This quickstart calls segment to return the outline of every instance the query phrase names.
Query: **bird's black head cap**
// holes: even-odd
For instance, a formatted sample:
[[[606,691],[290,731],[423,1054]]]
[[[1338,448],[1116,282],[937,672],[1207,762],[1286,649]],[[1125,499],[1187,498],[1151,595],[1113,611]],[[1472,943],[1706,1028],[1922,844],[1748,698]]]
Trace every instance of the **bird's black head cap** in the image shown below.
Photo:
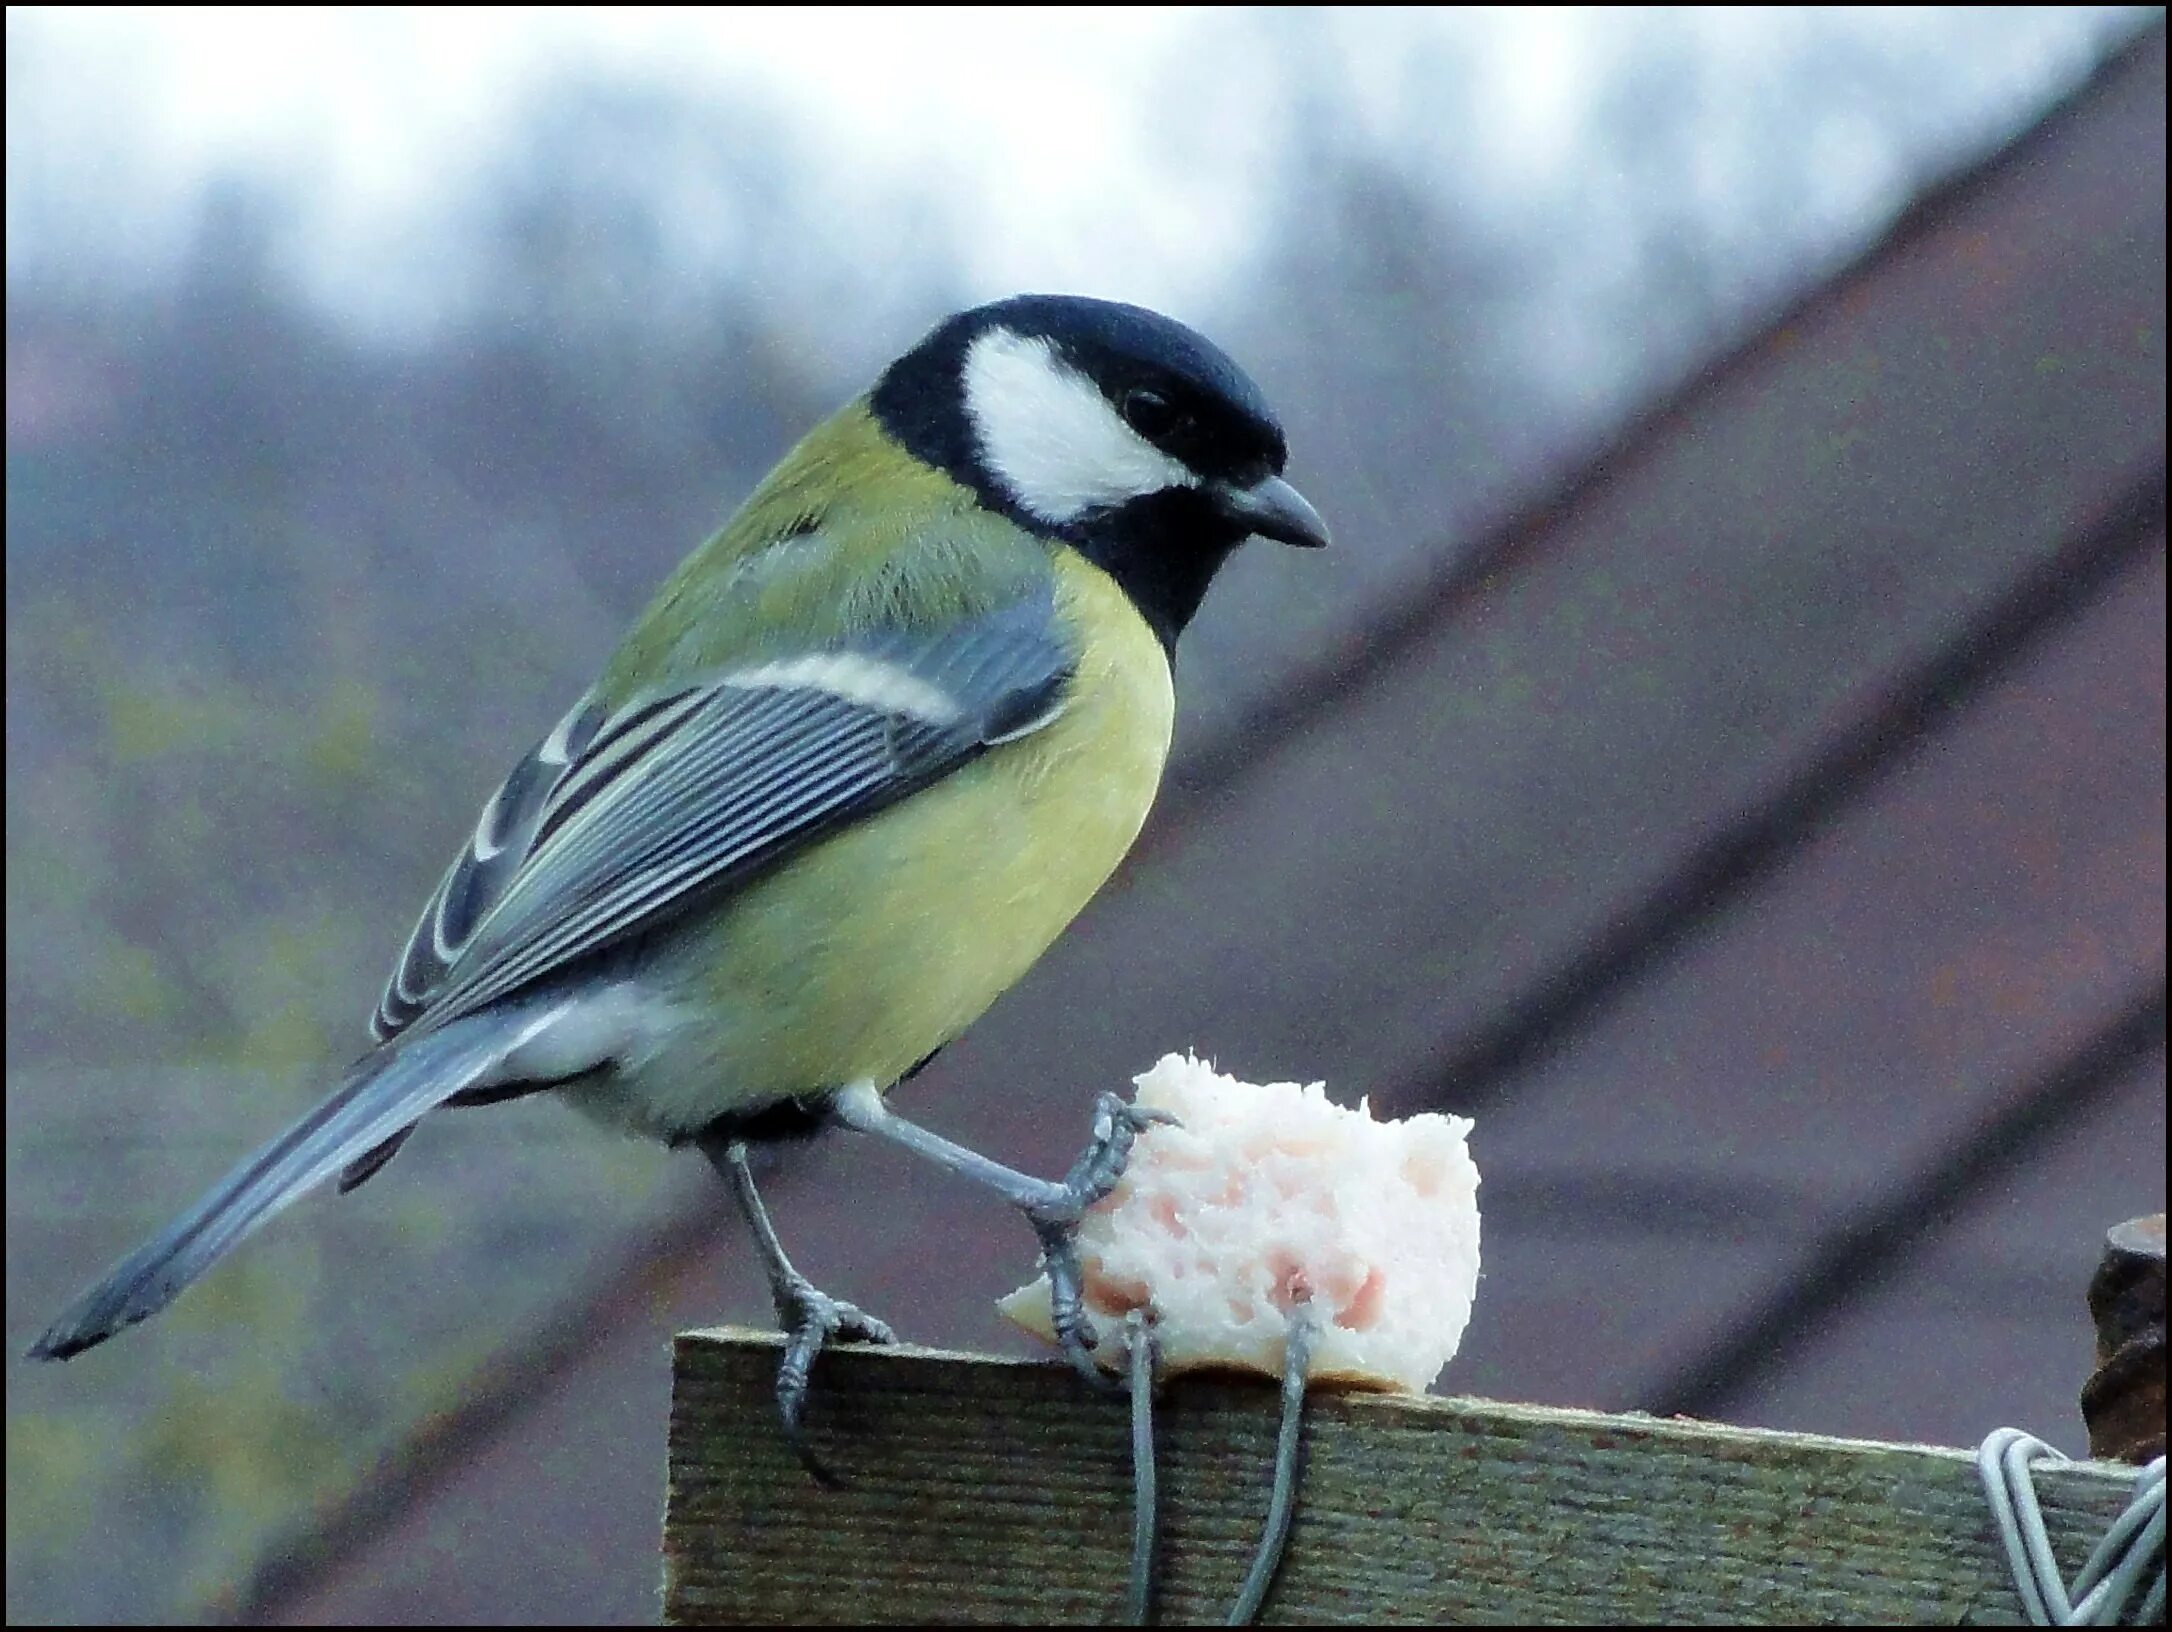
[[[1075,296],[1023,295],[951,317],[883,374],[870,399],[877,421],[910,452],[974,489],[983,502],[1037,533],[1067,543],[1112,573],[1168,646],[1188,622],[1220,563],[1253,532],[1307,545],[1326,542],[1320,518],[1280,477],[1287,453],[1281,425],[1254,382],[1225,353],[1187,326],[1142,307]]]

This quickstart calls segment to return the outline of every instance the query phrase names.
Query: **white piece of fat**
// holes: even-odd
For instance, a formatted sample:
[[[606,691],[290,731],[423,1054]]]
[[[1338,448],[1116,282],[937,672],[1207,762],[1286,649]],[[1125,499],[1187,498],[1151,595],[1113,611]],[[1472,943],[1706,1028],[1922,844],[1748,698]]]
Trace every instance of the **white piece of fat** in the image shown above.
[[[1479,1272],[1478,1173],[1467,1148],[1468,1118],[1429,1113],[1388,1122],[1329,1101],[1321,1084],[1245,1084],[1188,1055],[1170,1054],[1136,1080],[1136,1104],[1173,1112],[1182,1126],[1153,1126],[1141,1132],[1123,1180],[1084,1218],[1078,1240],[1089,1316],[1102,1343],[1096,1354],[1112,1371],[1124,1365],[1121,1329],[1129,1310],[1151,1310],[1162,1369],[1237,1368],[1281,1375],[1291,1312],[1300,1300],[1312,1303],[1319,1330],[1309,1372],[1314,1381],[1420,1392],[1430,1385],[1456,1351],[1467,1325]],[[999,1301],[1001,1313],[1039,1337],[1052,1338],[1046,1276]]]

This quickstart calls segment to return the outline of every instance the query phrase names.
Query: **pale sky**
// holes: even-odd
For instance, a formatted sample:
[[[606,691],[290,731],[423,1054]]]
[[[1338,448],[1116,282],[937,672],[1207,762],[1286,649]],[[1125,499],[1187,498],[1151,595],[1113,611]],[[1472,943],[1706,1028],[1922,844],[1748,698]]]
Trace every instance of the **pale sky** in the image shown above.
[[[2092,10],[1752,12],[1698,9],[1655,19],[1576,11],[1336,10],[1264,22],[1211,8],[873,10],[608,8],[250,9],[11,9],[9,183],[31,163],[65,184],[70,165],[123,204],[149,258],[204,176],[228,166],[291,182],[309,212],[304,276],[360,316],[396,319],[400,247],[437,230],[431,217],[505,142],[524,95],[568,63],[773,109],[809,154],[818,216],[863,226],[889,199],[940,195],[980,288],[1093,287],[1176,308],[1189,306],[1240,262],[1294,109],[1286,92],[1293,55],[1326,70],[1355,124],[1407,147],[1428,127],[1420,96],[1440,95],[1440,79],[1413,74],[1427,44],[1454,43],[1452,92],[1488,135],[1482,162],[1445,154],[1459,185],[1476,195],[1540,197],[1580,160],[1580,113],[1629,33],[1671,27],[1742,86],[1823,32],[1920,51],[1954,40],[1952,79],[1924,91],[1996,128],[2000,106],[2040,94],[2094,51],[2107,13]],[[1909,169],[1870,137],[1836,143],[1829,199],[1805,203],[1841,217],[1890,211],[1911,181]],[[71,88],[18,118],[14,53],[31,43],[46,81]],[[100,115],[125,106],[128,152]]]

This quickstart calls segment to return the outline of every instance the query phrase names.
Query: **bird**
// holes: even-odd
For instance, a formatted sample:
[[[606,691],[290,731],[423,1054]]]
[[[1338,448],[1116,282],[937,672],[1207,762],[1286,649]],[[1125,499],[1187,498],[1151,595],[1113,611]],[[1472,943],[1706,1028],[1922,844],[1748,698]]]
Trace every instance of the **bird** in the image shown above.
[[[33,1358],[67,1359],[158,1312],[272,1215],[328,1180],[344,1193],[375,1176],[429,1113],[551,1092],[602,1123],[701,1151],[725,1179],[760,1251],[785,1344],[777,1409],[797,1444],[813,1360],[832,1339],[895,1342],[888,1324],[816,1288],[789,1261],[754,1184],[752,1149],[835,1125],[892,1141],[998,1193],[1032,1224],[1054,1292],[1058,1338],[1082,1372],[1095,1377],[1073,1236],[1081,1213],[1113,1187],[1149,1114],[1100,1094],[1080,1159],[1057,1181],[1015,1172],[904,1117],[888,1097],[1027,972],[1108,878],[1140,833],[1164,771],[1173,728],[1175,647],[1225,560],[1250,537],[1322,547],[1329,529],[1285,475],[1285,432],[1257,386],[1222,350],[1183,323],[1136,305],[1074,295],[1018,295],[949,316],[784,456],[726,523],[679,566],[581,695],[493,792],[400,952],[371,1021],[373,1043],[328,1096],[81,1295],[34,1343]]]

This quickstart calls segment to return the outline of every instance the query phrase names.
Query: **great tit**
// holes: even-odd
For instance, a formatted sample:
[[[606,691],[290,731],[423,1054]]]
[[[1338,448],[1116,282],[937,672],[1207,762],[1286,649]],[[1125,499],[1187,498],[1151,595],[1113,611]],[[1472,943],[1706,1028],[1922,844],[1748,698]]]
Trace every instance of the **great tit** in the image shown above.
[[[778,1390],[787,1429],[796,1432],[809,1365],[831,1335],[892,1340],[883,1323],[819,1292],[790,1266],[754,1190],[746,1146],[831,1121],[892,1139],[996,1190],[1026,1212],[1041,1240],[1067,1349],[1088,1371],[1072,1227],[1118,1176],[1141,1119],[1103,1095],[1086,1151],[1063,1181],[1029,1179],[903,1120],[884,1098],[1022,976],[1109,876],[1141,830],[1172,735],[1172,650],[1222,563],[1249,535],[1323,546],[1322,518],[1285,479],[1285,434],[1256,386],[1222,351],[1182,324],[1135,306],[1077,297],[1019,296],[950,317],[783,458],[730,521],[679,567],[585,693],[494,792],[401,952],[372,1022],[375,1042],[334,1092],[83,1295],[36,1341],[33,1356],[64,1359],[157,1312],[256,1227],[326,1178],[349,1190],[381,1169],[429,1111],[554,1091],[591,1116],[703,1151],[726,1177],[759,1242],[788,1344]]]

